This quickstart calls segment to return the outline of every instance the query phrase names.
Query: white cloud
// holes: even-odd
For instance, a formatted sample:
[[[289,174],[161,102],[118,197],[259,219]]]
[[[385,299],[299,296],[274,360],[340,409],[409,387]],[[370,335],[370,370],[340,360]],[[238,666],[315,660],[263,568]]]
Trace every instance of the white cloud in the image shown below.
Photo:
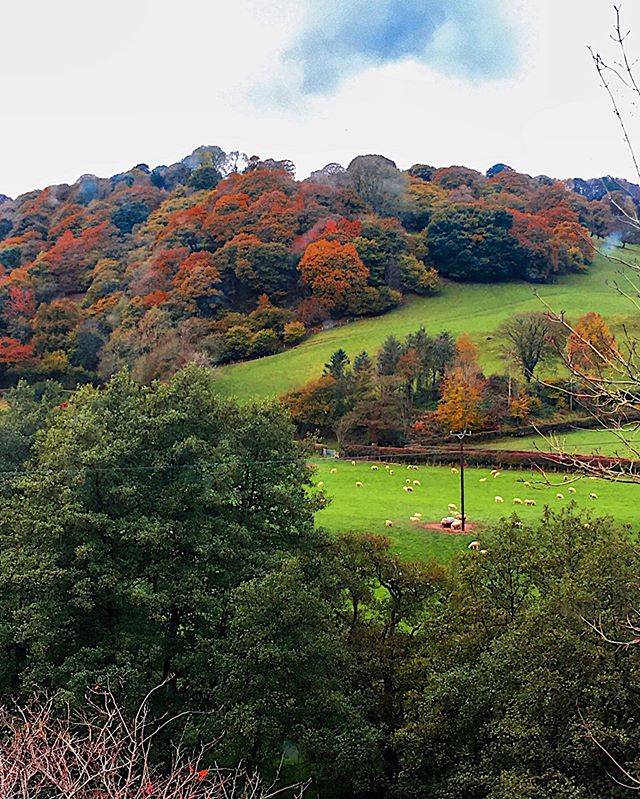
[[[345,164],[358,153],[381,152],[405,167],[418,160],[436,164],[462,163],[484,170],[495,161],[504,161],[521,170],[558,176],[613,174],[633,176],[629,159],[585,47],[589,43],[607,48],[612,15],[609,0],[502,0],[513,25],[521,64],[508,80],[475,81],[447,76],[440,59],[437,70],[411,59],[367,69],[349,77],[329,96],[305,98],[300,92],[301,68],[282,58],[304,25],[306,5],[295,0],[238,0],[224,5],[200,0],[132,0],[93,5],[85,0],[24,0],[4,8],[0,40],[3,64],[0,76],[2,143],[0,150],[0,192],[11,194],[57,182],[71,182],[86,171],[108,176],[143,161],[152,165],[175,161],[200,144],[212,144],[278,158],[292,158],[301,176],[335,159]],[[623,10],[629,25],[637,31],[629,45],[640,56],[640,8],[627,4]]]

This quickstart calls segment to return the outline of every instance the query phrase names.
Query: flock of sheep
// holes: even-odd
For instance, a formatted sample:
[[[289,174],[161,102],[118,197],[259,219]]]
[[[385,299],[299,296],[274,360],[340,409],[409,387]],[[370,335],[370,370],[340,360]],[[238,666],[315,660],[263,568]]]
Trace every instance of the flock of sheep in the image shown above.
[[[453,503],[449,503],[448,507],[449,515],[443,518],[441,523],[443,527],[447,527],[453,530],[460,530],[462,526],[462,516],[457,510],[457,506]],[[421,482],[417,479],[406,478],[402,490],[407,493],[412,493],[414,489],[421,486]],[[535,499],[514,497],[512,501],[514,505],[521,505],[531,507],[537,504]],[[416,512],[410,517],[410,521],[414,523],[423,522],[421,513]],[[490,476],[494,479],[499,479],[501,472],[497,469],[491,469]],[[469,549],[476,549],[482,552],[487,550],[480,550],[479,542],[474,541],[469,545]],[[496,504],[504,504],[504,497],[495,494],[494,499]],[[394,475],[394,469],[388,464],[384,467],[389,475]],[[418,465],[409,464],[406,468],[410,471],[418,471]],[[568,494],[576,494],[578,490],[573,486],[568,486]],[[555,495],[557,500],[565,500],[564,493],[559,492]],[[385,527],[393,527],[394,521],[386,518]],[[364,488],[364,482],[359,480],[355,482],[356,488]],[[595,500],[599,497],[594,491],[589,494],[591,500]],[[374,464],[370,467],[372,472],[379,471],[379,466]],[[458,468],[450,467],[451,474],[459,474]],[[524,481],[523,486],[527,489],[531,488],[531,482]],[[479,479],[479,483],[484,483],[490,479],[486,476]],[[338,468],[334,467],[329,470],[331,474],[337,474]],[[316,484],[320,488],[324,487],[324,482],[320,481]],[[357,462],[352,459],[351,463],[354,467]]]

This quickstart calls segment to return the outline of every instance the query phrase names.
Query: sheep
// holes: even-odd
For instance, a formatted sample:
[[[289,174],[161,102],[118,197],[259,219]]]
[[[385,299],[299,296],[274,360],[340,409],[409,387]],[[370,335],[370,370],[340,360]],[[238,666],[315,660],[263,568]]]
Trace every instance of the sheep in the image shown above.
[[[490,471],[490,475],[493,476],[497,473],[498,470],[497,469],[493,469]]]
[[[504,502],[504,499],[500,496],[496,496],[495,495],[494,500],[496,504],[500,504]]]
[[[451,467],[451,474],[457,475],[459,472],[458,468],[455,467]]]
[[[390,475],[393,475],[394,474],[394,470],[392,469],[390,469],[389,472]]]
[[[452,522],[451,527],[452,530],[460,530],[462,526],[462,521],[458,519],[456,519],[456,520]]]
[[[484,478],[480,478],[479,482],[483,483],[487,481],[489,479],[486,477],[482,477]]]
[[[413,522],[420,522],[421,520],[420,518],[414,515],[410,517],[410,521]]]
[[[556,495],[556,499],[558,500],[562,500],[564,499],[564,495],[562,493],[558,492]]]
[[[483,549],[479,551],[479,554],[483,555],[487,555],[488,554],[488,550],[487,549]]]
[[[500,471],[496,471],[493,475],[494,479],[498,478],[499,477],[501,473]]]
[[[513,504],[517,505],[521,505],[523,504],[523,500],[521,498],[517,497],[516,496],[513,500]]]
[[[412,465],[407,465],[407,470],[412,470],[413,466],[412,468]]]
[[[468,546],[469,549],[475,550],[479,550],[480,546],[480,542],[476,540],[475,540],[471,542],[470,542]]]
[[[568,489],[568,492],[574,494],[576,493],[576,488],[572,486],[571,485]]]
[[[376,465],[372,465],[371,468],[372,471],[376,471],[378,470],[378,466]]]
[[[404,485],[406,486],[403,486],[403,490],[406,492],[413,492],[413,487],[408,485]]]
[[[457,505],[453,503],[449,503],[448,506],[448,510],[451,511],[456,511],[457,509]]]
[[[393,525],[393,521],[387,519],[385,522],[385,526],[388,527],[392,527]]]
[[[322,481],[321,481],[317,483],[317,487],[322,488],[324,486],[324,482]]]
[[[422,517],[422,513],[418,512],[414,512],[414,514],[413,515],[420,518]]]
[[[413,483],[414,486],[420,486],[421,484],[419,480],[414,480]]]
[[[355,487],[363,487],[363,482],[359,481],[357,481],[355,485],[357,486]]]
[[[337,468],[332,468],[330,471],[331,474],[336,474],[337,472]]]
[[[390,466],[388,464],[386,465],[385,466],[385,470],[389,470]]]
[[[529,488],[531,487],[531,483],[528,481],[524,481],[523,485],[525,486],[523,487]]]
[[[598,500],[598,496],[595,492],[591,492],[590,495],[590,499],[596,500],[597,498]]]
[[[409,485],[410,483],[411,485],[411,481],[408,477],[405,481],[405,484]]]
[[[354,460],[352,460],[351,463],[351,465],[355,466],[356,465],[356,461]]]
[[[418,467],[419,468],[417,465],[413,465],[412,468],[414,471],[418,471]]]
[[[529,506],[535,506],[536,504],[536,500],[532,499],[525,499],[524,501],[524,505]]]

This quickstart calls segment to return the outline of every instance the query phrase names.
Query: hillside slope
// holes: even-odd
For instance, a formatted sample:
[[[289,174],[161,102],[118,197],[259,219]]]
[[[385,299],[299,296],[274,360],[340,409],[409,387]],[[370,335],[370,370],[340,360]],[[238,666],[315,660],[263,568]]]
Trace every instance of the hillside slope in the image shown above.
[[[316,334],[294,349],[262,359],[227,366],[217,370],[216,386],[220,394],[245,399],[279,396],[320,374],[331,353],[342,347],[351,358],[364,349],[373,354],[388,335],[404,336],[423,325],[432,334],[447,328],[455,335],[468,331],[477,342],[482,342],[480,361],[485,373],[498,369],[500,360],[500,342],[494,335],[497,328],[505,319],[517,312],[544,308],[534,291],[555,309],[565,311],[569,317],[576,317],[592,310],[600,313],[615,326],[624,321],[633,324],[631,305],[606,283],[614,278],[619,266],[601,255],[597,255],[588,274],[563,276],[556,283],[535,288],[528,283],[472,284],[445,283],[438,296],[411,299],[400,308],[379,317],[361,320]],[[625,258],[640,259],[640,249],[626,247]]]

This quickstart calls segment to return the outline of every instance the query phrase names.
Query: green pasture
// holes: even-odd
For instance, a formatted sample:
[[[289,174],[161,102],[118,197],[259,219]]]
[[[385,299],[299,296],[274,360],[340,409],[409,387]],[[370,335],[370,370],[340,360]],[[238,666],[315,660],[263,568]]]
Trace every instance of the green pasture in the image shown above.
[[[501,352],[501,342],[495,335],[496,330],[505,319],[517,312],[545,309],[531,284],[523,282],[492,284],[463,284],[447,282],[437,296],[423,298],[411,297],[403,306],[380,317],[364,319],[313,335],[299,346],[273,356],[223,367],[216,370],[216,386],[220,394],[243,399],[278,396],[320,375],[324,364],[335,350],[343,347],[351,358],[364,349],[374,354],[388,335],[404,336],[422,326],[430,333],[435,334],[446,329],[457,335],[467,331],[480,346],[480,362],[486,373],[505,370]],[[615,279],[620,266],[599,255],[588,273],[560,277],[556,283],[537,287],[540,297],[556,311],[564,310],[569,318],[576,318],[589,311],[598,311],[615,327],[625,322],[635,328],[632,305],[606,282]],[[626,248],[623,256],[628,259],[640,258],[640,251],[636,248]]]
[[[376,464],[379,470],[373,471],[370,462],[326,459],[314,462],[314,483],[324,482],[321,489],[330,501],[329,505],[317,513],[317,523],[332,532],[350,531],[371,533],[388,536],[392,541],[396,552],[408,559],[447,558],[457,551],[465,549],[475,537],[482,541],[482,528],[515,512],[525,521],[540,518],[546,504],[556,509],[566,506],[573,500],[579,508],[590,509],[602,516],[611,515],[617,522],[630,524],[634,528],[640,527],[640,486],[581,478],[571,483],[577,493],[571,494],[562,474],[549,474],[550,486],[544,485],[539,475],[516,470],[503,470],[497,478],[491,477],[489,469],[467,468],[465,472],[466,513],[469,521],[479,526],[471,535],[453,535],[425,529],[410,521],[410,516],[417,512],[422,513],[424,523],[436,522],[446,515],[449,502],[459,506],[459,475],[452,474],[450,467],[419,466],[418,471],[408,470],[405,464]],[[515,497],[536,499],[536,507],[529,507],[512,504]],[[402,490],[407,479],[420,481],[410,494]],[[503,504],[495,504],[495,495],[503,497]],[[393,521],[393,527],[384,526],[387,519]],[[557,500],[556,493],[562,493],[565,499]],[[524,480],[532,483],[530,488],[524,487]],[[592,492],[597,494],[597,499],[589,499]],[[363,487],[356,487],[357,481],[363,482]]]
[[[640,426],[633,424],[619,431],[598,428],[586,430],[578,430],[565,432],[554,435],[535,435],[524,437],[514,437],[498,439],[479,446],[483,448],[495,450],[526,450],[547,452],[558,451],[558,447],[570,454],[602,455],[604,456],[637,459],[640,451]]]

